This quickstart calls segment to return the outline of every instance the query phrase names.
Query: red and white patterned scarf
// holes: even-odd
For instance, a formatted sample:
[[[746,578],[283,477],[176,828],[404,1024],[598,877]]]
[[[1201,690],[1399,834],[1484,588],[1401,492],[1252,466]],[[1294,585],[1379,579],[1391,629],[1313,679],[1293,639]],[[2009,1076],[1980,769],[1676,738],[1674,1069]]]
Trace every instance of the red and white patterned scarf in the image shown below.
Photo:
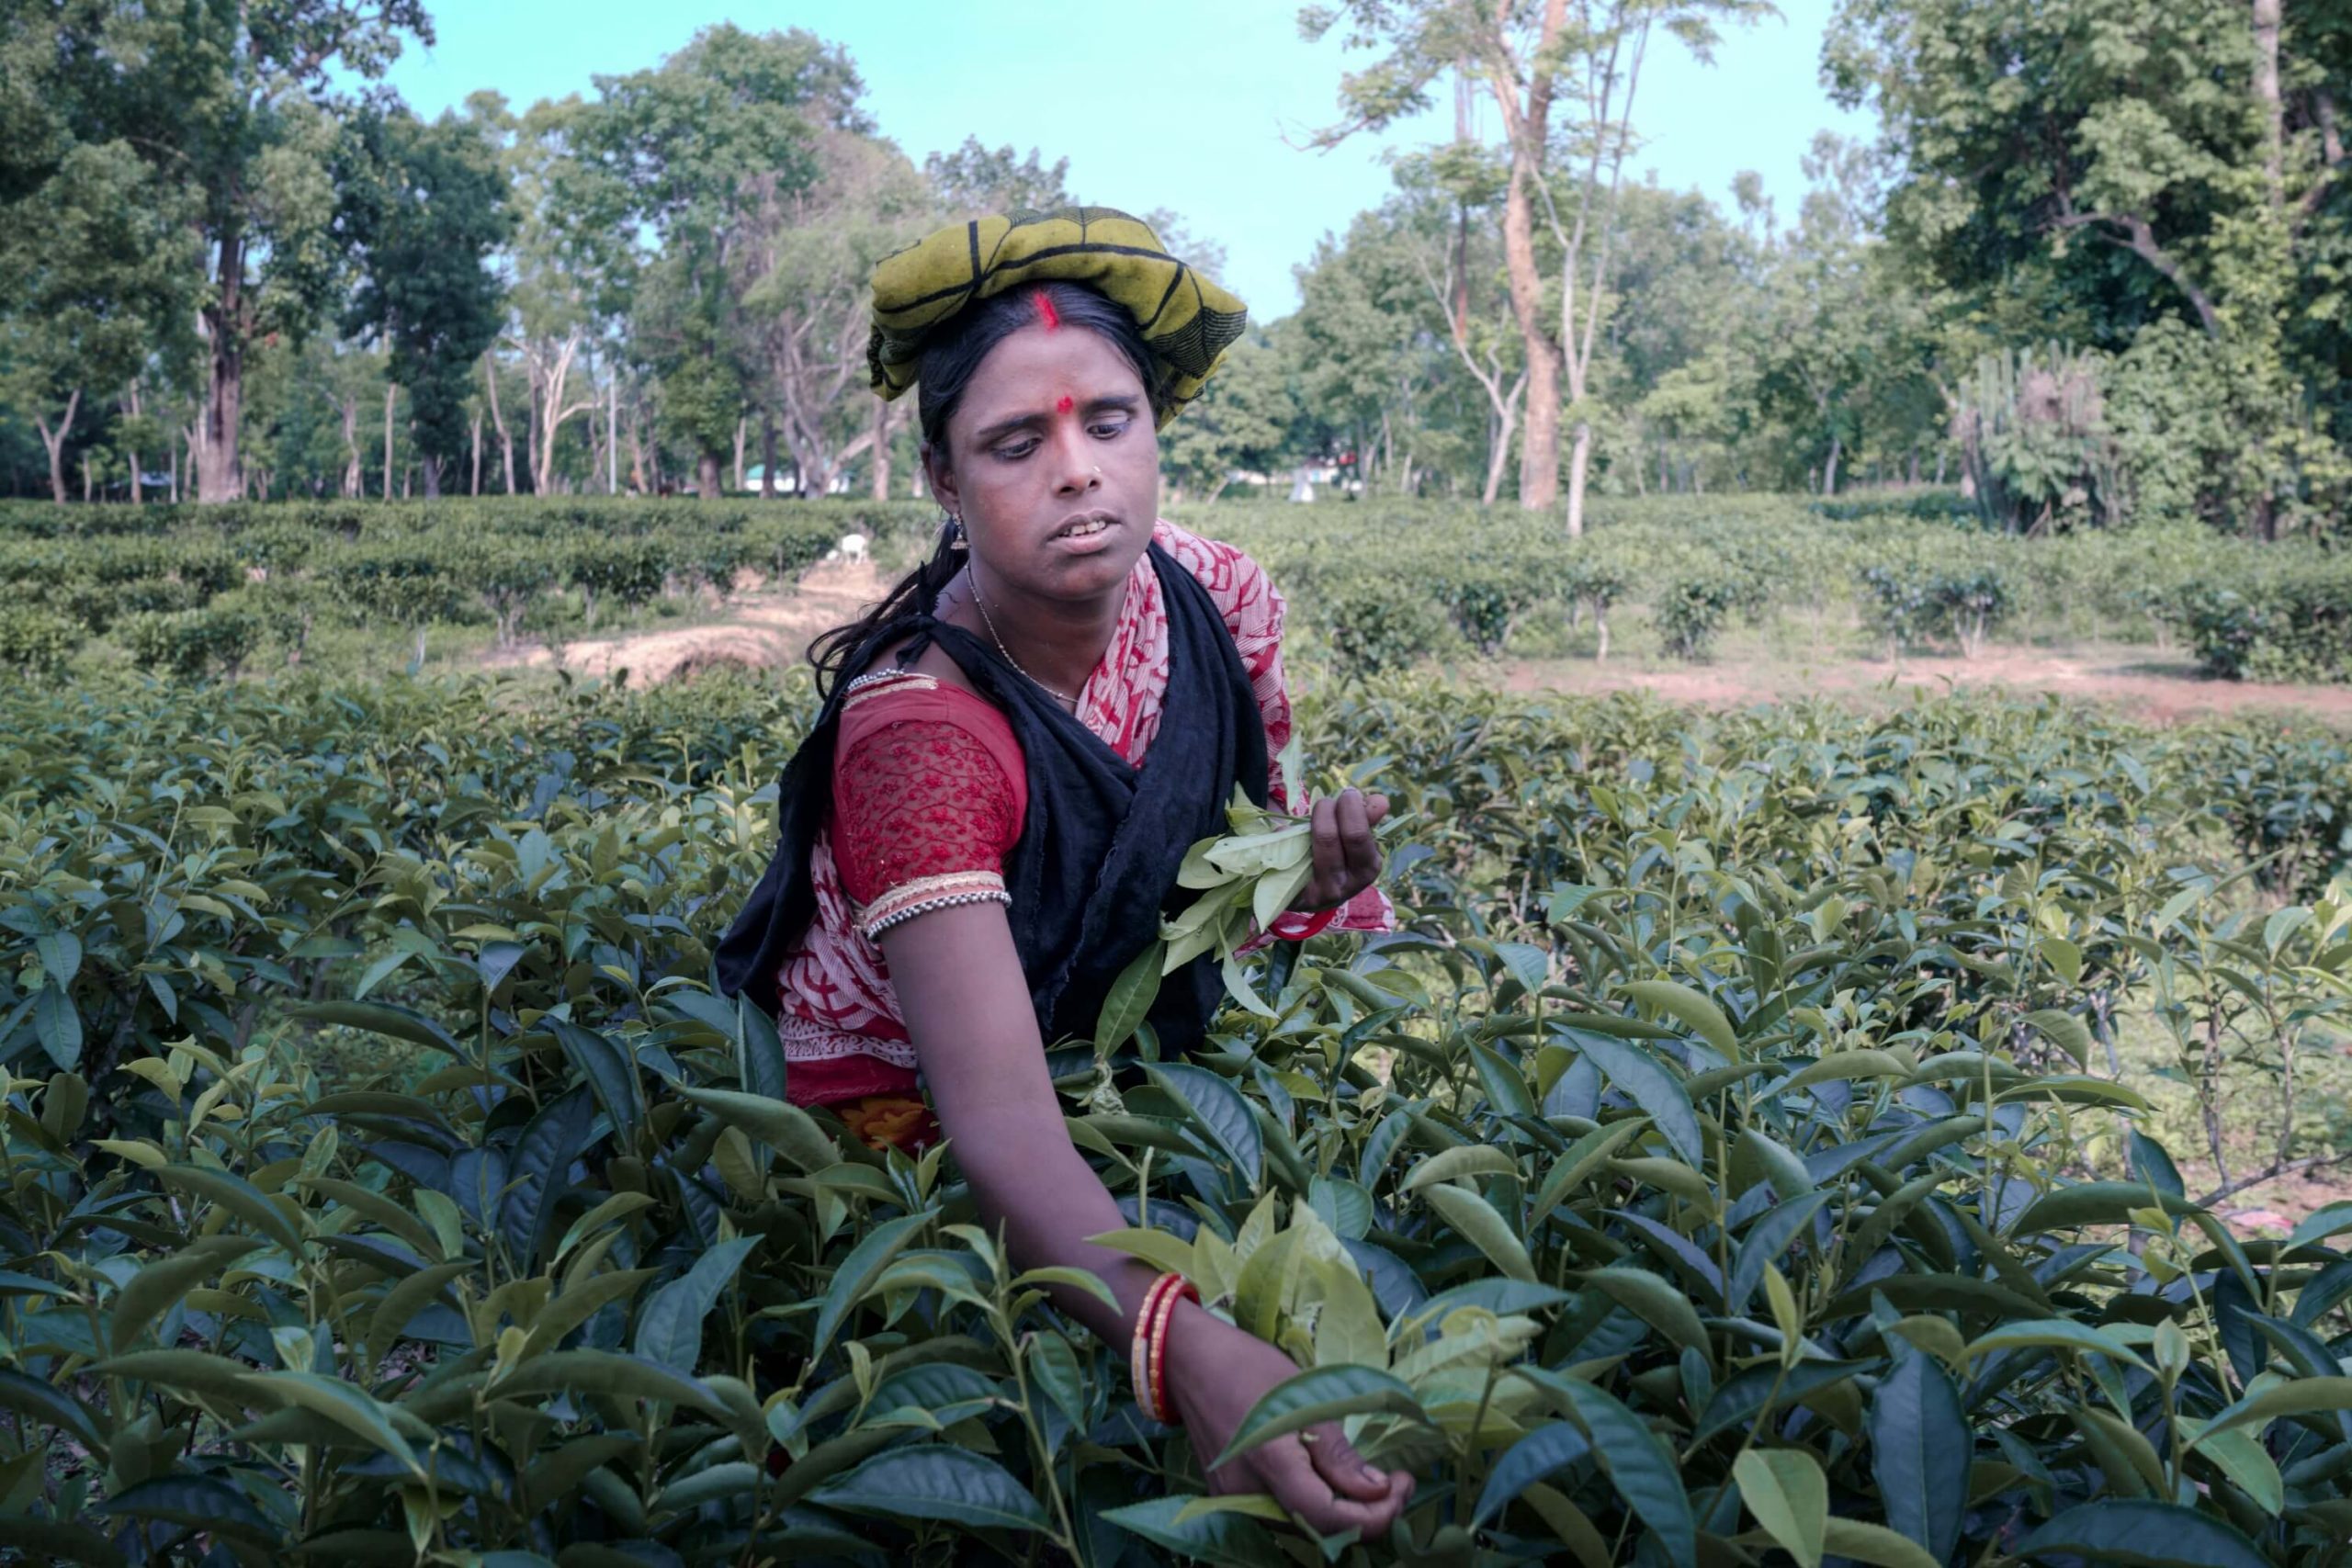
[[[916,1064],[880,951],[860,930],[835,865],[829,828],[818,833],[808,864],[817,910],[808,933],[780,968],[778,1024],[788,1063],[803,1070],[791,1081],[791,1099],[808,1104],[905,1089]],[[1162,519],[1155,525],[1154,539],[1208,590],[1233,637],[1263,718],[1270,765],[1269,807],[1299,813],[1311,802],[1297,798],[1274,762],[1292,736],[1292,713],[1281,659],[1284,601],[1255,560],[1231,546],[1201,537]],[[1170,667],[1169,624],[1157,575],[1148,556],[1139,558],[1128,581],[1118,625],[1102,660],[1079,694],[1077,717],[1130,762],[1141,767],[1158,729]],[[1395,930],[1395,911],[1376,886],[1342,906],[1327,929],[1376,931]],[[1295,938],[1324,923],[1322,917],[1283,915],[1267,935]]]

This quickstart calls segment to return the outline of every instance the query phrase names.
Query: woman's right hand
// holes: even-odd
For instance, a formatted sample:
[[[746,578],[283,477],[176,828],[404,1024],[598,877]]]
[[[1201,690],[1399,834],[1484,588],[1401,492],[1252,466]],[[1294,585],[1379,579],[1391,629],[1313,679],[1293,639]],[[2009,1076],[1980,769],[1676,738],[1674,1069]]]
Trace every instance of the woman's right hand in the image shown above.
[[[1259,1444],[1207,1475],[1212,1495],[1264,1492],[1317,1531],[1327,1535],[1354,1528],[1367,1542],[1385,1534],[1409,1499],[1414,1483],[1409,1472],[1383,1472],[1360,1457],[1335,1421]],[[1165,1350],[1167,1392],[1204,1466],[1223,1452],[1250,1410],[1265,1393],[1300,1371],[1282,1350],[1188,1303],[1181,1305],[1171,1321]]]

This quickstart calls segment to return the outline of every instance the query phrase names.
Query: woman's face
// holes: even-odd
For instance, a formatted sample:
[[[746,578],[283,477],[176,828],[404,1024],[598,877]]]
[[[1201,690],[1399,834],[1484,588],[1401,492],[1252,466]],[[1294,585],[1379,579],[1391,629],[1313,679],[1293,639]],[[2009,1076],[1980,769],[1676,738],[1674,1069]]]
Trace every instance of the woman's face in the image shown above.
[[[1156,432],[1144,387],[1129,362],[1109,341],[1089,329],[1041,321],[1012,333],[984,357],[946,425],[946,453],[928,453],[935,492],[964,521],[972,552],[1006,589],[1048,598],[1077,600],[1102,596],[1121,584],[1148,547],[1157,513],[1159,469]]]

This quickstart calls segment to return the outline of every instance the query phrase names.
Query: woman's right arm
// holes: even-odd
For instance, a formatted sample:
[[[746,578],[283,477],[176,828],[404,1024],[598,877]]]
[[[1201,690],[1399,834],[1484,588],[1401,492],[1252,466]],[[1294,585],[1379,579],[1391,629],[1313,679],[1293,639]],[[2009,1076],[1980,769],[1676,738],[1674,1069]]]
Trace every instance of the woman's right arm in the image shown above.
[[[880,940],[901,1014],[922,1066],[929,1099],[983,1213],[1021,1268],[1059,1266],[1084,1269],[1102,1280],[1117,1302],[1115,1311],[1087,1292],[1057,1290],[1056,1303],[1124,1354],[1154,1270],[1138,1260],[1085,1239],[1126,1224],[1110,1193],[1069,1138],[1003,908],[989,903],[934,909],[888,930]],[[1410,1474],[1383,1472],[1362,1461],[1332,1423],[1317,1429],[1310,1445],[1293,1435],[1259,1447],[1210,1477],[1213,1491],[1266,1491],[1320,1532],[1358,1529],[1368,1540],[1386,1532],[1411,1491]],[[1204,1463],[1221,1451],[1256,1399],[1297,1370],[1280,1350],[1188,1303],[1180,1306],[1167,1342],[1170,1392]]]

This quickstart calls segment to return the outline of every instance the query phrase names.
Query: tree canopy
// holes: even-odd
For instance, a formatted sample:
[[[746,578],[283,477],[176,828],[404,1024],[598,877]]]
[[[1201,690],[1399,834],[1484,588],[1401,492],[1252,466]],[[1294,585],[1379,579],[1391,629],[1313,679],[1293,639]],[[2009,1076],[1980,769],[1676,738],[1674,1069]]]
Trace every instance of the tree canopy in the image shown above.
[[[1743,175],[1726,201],[1661,186],[1641,169],[1641,130],[1674,107],[1642,96],[1643,69],[1666,49],[1713,61],[1770,9],[1747,0],[1359,0],[1306,8],[1299,25],[1346,46],[1327,148],[1453,101],[1453,136],[1395,149],[1392,190],[1299,259],[1297,309],[1255,323],[1211,392],[1165,439],[1170,492],[1191,503],[1248,486],[1440,496],[1550,512],[1575,532],[1585,493],[1962,482],[1995,525],[2057,529],[2186,517],[2261,537],[2341,531],[2352,486],[2352,205],[2340,108],[2352,76],[2352,0],[1840,0],[1821,62],[1832,95],[1877,115],[1874,136],[1815,141],[1793,192]],[[1215,276],[1222,246],[1138,192],[1077,190],[1062,151],[985,143],[910,151],[874,118],[850,55],[809,31],[707,28],[671,57],[522,108],[488,91],[428,124],[380,83],[384,65],[431,29],[417,1],[263,0],[237,8],[54,2],[0,13],[0,490],[70,496],[434,493],[443,489],[831,491],[921,487],[911,422],[861,395],[865,278],[874,262],[941,221],[1106,197],[1140,207],[1170,247]]]

